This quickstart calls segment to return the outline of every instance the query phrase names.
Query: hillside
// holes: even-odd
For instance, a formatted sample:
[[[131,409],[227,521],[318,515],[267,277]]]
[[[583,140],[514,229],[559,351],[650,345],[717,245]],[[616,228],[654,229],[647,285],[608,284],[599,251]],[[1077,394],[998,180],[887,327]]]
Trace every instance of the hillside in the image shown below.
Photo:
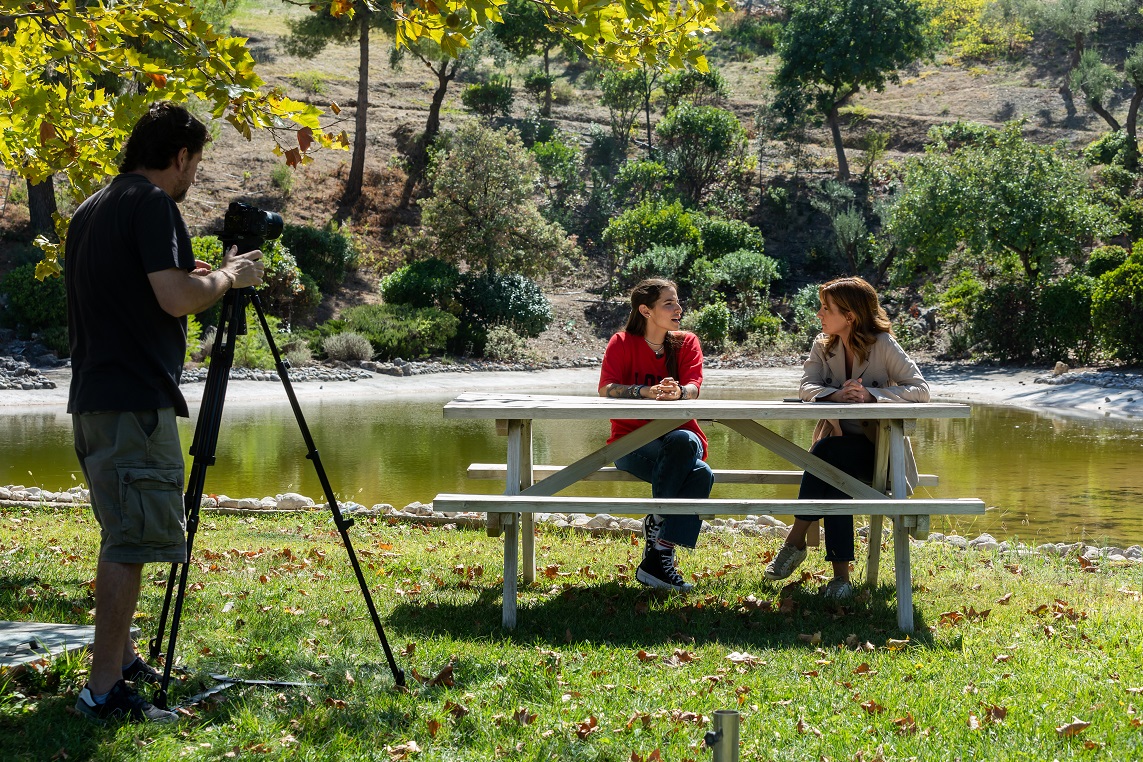
[[[389,62],[390,42],[376,35],[370,65],[369,148],[364,196],[352,209],[339,209],[338,200],[349,163],[349,152],[323,151],[283,180],[269,137],[257,134],[249,143],[227,126],[220,127],[183,209],[193,234],[215,233],[228,202],[239,199],[282,214],[288,222],[320,225],[337,216],[358,235],[365,252],[360,268],[339,293],[327,296],[318,318],[329,318],[348,305],[377,301],[376,281],[402,261],[392,235],[399,226],[417,223],[417,209],[396,209],[405,173],[396,167],[398,131],[423,129],[435,78],[417,59],[406,56],[403,66],[392,68]],[[1079,148],[1101,135],[1106,125],[1084,105],[1072,103],[1060,89],[1068,52],[1059,41],[1036,39],[1019,61],[988,65],[960,66],[940,60],[919,64],[883,92],[857,95],[844,136],[854,174],[860,172],[862,136],[871,128],[891,134],[887,162],[921,150],[928,128],[937,123],[969,120],[997,126],[1011,119],[1026,118],[1025,135],[1039,142],[1063,141]],[[283,54],[278,39],[287,32],[286,17],[308,12],[268,0],[249,0],[232,25],[232,33],[247,37],[263,78],[294,96],[324,107],[338,103],[344,127],[351,135],[356,108],[357,45],[331,45],[313,61]],[[558,317],[535,347],[542,357],[600,355],[605,340],[625,311],[600,304],[592,289],[602,281],[602,271],[590,261],[567,282],[547,284]],[[765,232],[767,253],[788,263],[788,277],[775,288],[776,296],[833,274],[816,265],[810,254],[822,235],[824,220],[806,205],[777,220],[761,202],[749,220]],[[585,136],[592,125],[607,126],[608,116],[583,62],[570,65],[557,55],[554,68],[563,98],[553,106],[553,117],[562,132]],[[775,61],[773,55],[740,62],[713,55],[712,62],[727,79],[732,94],[728,104],[753,136],[757,111],[768,100],[767,83]],[[0,221],[0,270],[26,255],[27,211],[17,202],[9,202]],[[820,128],[809,133],[811,169],[801,172],[798,183],[833,177],[836,167],[828,134]],[[495,69],[495,63],[487,61],[450,86],[442,115],[444,130],[469,117],[459,105],[464,85]],[[776,179],[789,184],[791,166],[780,145],[761,150],[759,177],[764,185]],[[513,115],[521,116],[534,106],[529,97],[518,91]],[[520,79],[527,66],[510,63],[509,71]],[[1127,108],[1121,100],[1110,103],[1113,113],[1122,114]],[[1126,47],[1126,40],[1116,40],[1113,47]]]

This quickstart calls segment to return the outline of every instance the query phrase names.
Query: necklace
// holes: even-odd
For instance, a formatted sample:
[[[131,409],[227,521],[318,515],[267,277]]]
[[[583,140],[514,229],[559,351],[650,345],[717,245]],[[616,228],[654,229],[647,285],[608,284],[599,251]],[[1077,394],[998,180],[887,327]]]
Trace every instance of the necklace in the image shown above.
[[[652,348],[653,350],[657,351],[663,347],[664,342],[654,343],[649,341],[645,336],[644,339],[648,346]]]

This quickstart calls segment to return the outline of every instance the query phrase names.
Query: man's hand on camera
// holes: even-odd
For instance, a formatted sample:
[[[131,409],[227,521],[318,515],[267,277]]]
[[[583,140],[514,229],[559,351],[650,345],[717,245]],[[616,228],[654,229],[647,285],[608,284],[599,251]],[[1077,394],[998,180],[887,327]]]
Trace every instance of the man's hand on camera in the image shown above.
[[[232,287],[242,288],[262,285],[265,265],[260,261],[263,255],[259,249],[239,254],[236,246],[231,246],[224,256],[221,269],[225,270],[235,277]]]

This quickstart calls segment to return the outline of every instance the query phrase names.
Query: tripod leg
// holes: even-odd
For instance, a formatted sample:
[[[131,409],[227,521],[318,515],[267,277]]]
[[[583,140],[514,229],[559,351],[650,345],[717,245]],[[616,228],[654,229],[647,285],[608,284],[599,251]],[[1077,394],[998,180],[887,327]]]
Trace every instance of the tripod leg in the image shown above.
[[[243,324],[241,311],[245,309],[241,290],[230,290],[224,299],[202,403],[190,452],[194,459],[184,499],[187,535],[187,559],[181,564],[172,564],[157,636],[151,643],[152,656],[157,655],[165,629],[168,612],[174,595],[173,612],[162,680],[153,702],[157,706],[166,709],[171,671],[173,666],[176,642],[186,590],[190,561],[199,522],[199,515],[207,468],[214,463],[229,373],[233,363],[234,347],[239,328]],[[178,577],[177,593],[174,592],[176,573]]]
[[[287,364],[283,361],[266,319],[258,296],[254,293],[250,298],[273,356],[278,374],[282,382],[307,448],[307,458],[312,461],[323,489],[326,499],[345,548],[382,647],[397,686],[402,688],[405,684],[404,673],[397,665],[378,613],[347,530],[355,521],[346,518],[342,514],[289,378]]]

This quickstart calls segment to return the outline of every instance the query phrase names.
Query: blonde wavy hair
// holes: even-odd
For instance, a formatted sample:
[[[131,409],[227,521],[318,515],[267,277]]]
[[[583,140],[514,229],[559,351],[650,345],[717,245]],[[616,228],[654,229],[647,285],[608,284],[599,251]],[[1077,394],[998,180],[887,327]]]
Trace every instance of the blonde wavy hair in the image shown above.
[[[879,303],[877,292],[868,282],[859,277],[841,277],[819,286],[819,299],[824,306],[827,295],[841,313],[854,318],[848,344],[860,363],[868,358],[870,350],[880,333],[892,333],[891,323],[885,311]],[[818,341],[822,342],[827,353],[832,353],[839,339],[838,335],[822,334]]]

